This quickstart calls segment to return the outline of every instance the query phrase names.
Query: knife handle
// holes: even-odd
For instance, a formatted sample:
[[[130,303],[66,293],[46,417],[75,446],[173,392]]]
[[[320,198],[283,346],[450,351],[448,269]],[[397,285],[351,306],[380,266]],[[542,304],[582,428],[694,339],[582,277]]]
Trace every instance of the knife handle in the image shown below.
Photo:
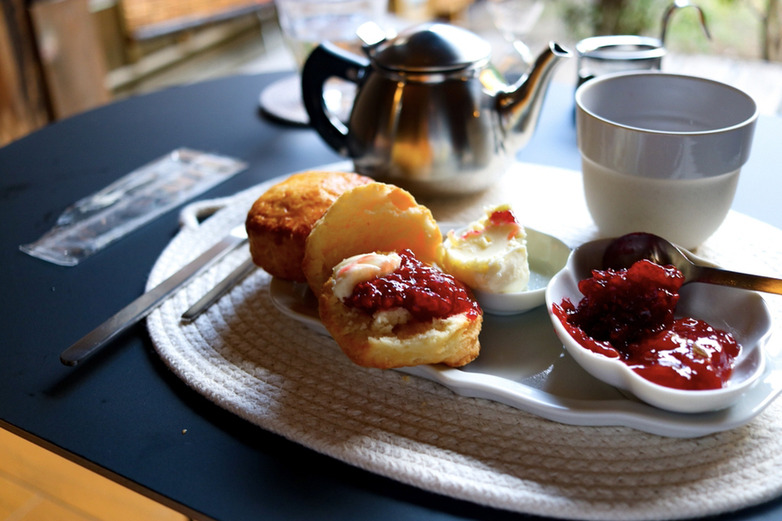
[[[143,294],[65,350],[60,354],[60,359],[63,364],[70,366],[76,365],[102,348],[122,333],[145,317],[167,297],[180,287],[211,265],[238,245],[244,243],[247,239],[232,234],[227,236],[151,290]]]

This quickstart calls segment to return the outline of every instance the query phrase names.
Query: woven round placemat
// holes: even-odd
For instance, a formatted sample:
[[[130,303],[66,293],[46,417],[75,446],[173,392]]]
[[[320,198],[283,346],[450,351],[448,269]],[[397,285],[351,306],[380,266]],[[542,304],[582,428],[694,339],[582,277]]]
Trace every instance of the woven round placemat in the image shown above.
[[[782,493],[782,401],[777,400],[746,426],[696,439],[667,438],[616,426],[586,427],[560,424],[486,399],[462,397],[435,383],[395,371],[365,369],[348,362],[331,339],[312,332],[276,311],[268,296],[269,275],[258,269],[191,324],[181,323],[179,315],[249,255],[244,249],[235,251],[158,308],[148,319],[149,332],[161,357],[182,380],[214,402],[254,424],[347,463],[440,494],[512,511],[570,519],[674,519],[726,512],[766,501]],[[445,201],[424,201],[439,220],[472,220],[485,204],[512,201],[526,225],[557,235],[572,247],[597,235],[582,199],[579,173],[536,165],[519,164],[494,188],[477,196]],[[721,228],[697,253],[732,269],[782,276],[782,230],[733,212]],[[233,225],[243,222],[250,205],[276,179],[220,202],[228,205],[199,227],[185,227],[162,253],[149,278],[150,288],[220,239]],[[776,324],[780,323],[780,297],[767,297]]]

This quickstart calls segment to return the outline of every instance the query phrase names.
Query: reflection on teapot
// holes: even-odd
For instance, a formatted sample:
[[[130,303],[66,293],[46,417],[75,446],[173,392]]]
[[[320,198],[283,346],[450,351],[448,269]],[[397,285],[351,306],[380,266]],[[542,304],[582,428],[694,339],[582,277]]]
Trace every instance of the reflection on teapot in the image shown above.
[[[517,151],[528,142],[534,131],[548,84],[559,58],[570,56],[568,51],[553,42],[538,58],[528,73],[510,86],[490,63],[490,44],[472,32],[444,23],[427,23],[408,29],[392,39],[380,38],[364,46],[366,56],[358,56],[327,42],[320,45],[308,57],[302,72],[302,94],[311,124],[332,148],[353,159],[356,171],[382,181],[399,185],[418,195],[456,195],[484,190],[507,170]],[[323,97],[324,82],[334,76],[357,84],[356,98],[347,125],[328,112]]]

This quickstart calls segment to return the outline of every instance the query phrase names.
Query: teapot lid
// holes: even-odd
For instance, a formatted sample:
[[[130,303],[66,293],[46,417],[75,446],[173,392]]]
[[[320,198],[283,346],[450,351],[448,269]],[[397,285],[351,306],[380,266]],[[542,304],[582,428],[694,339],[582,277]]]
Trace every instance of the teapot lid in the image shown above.
[[[443,72],[463,69],[489,59],[491,51],[491,45],[482,38],[466,29],[443,23],[425,23],[402,31],[396,38],[384,42],[375,49],[374,56],[375,63],[386,69],[398,71],[419,72]]]

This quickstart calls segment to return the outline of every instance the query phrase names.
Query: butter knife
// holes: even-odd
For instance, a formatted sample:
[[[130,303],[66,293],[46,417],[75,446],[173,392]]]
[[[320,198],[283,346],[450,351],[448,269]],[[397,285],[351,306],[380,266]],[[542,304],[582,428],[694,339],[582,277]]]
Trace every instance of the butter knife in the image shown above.
[[[251,258],[243,262],[182,314],[181,321],[189,323],[196,319],[201,313],[207,309],[224,295],[229,290],[253,271],[256,266]]]
[[[146,316],[169,296],[234,248],[247,241],[247,235],[244,225],[240,225],[232,229],[228,235],[161,283],[139,297],[61,353],[60,360],[65,365],[74,366],[99,350],[123,332]]]

